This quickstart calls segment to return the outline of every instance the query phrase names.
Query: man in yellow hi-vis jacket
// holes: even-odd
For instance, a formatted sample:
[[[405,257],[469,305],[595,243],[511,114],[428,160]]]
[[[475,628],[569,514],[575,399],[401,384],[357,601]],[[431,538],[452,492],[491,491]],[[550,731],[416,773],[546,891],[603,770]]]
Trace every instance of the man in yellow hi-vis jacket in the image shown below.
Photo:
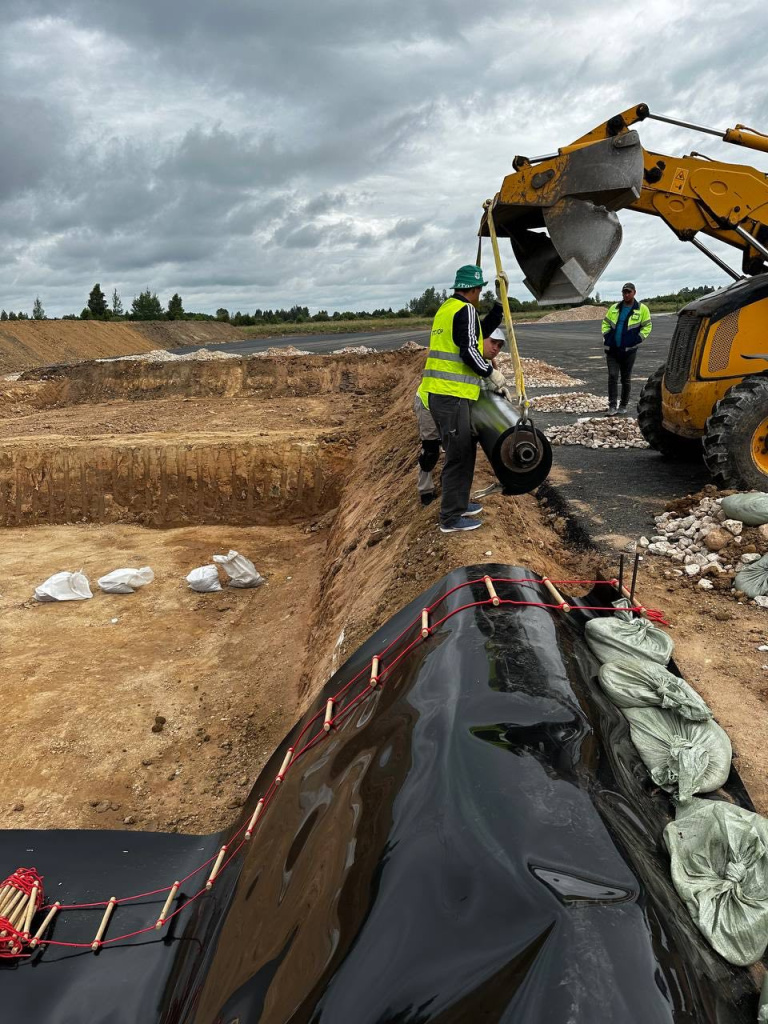
[[[627,281],[622,288],[622,300],[609,307],[602,322],[602,332],[608,369],[608,415],[626,415],[631,389],[631,376],[639,344],[647,338],[652,329],[651,317],[647,306],[635,300],[636,290],[633,283]],[[617,409],[619,376],[621,380],[621,399]]]
[[[472,434],[470,423],[470,406],[479,397],[480,381],[487,379],[498,391],[506,391],[506,379],[482,354],[482,340],[499,326],[503,315],[499,301],[481,323],[476,308],[484,282],[480,266],[466,264],[457,271],[453,287],[454,295],[443,303],[435,316],[430,337],[430,346],[418,395],[437,425],[445,455],[442,482],[440,529],[445,533],[473,530],[482,524],[475,518],[482,510],[481,506],[469,501],[474,469],[477,440]]]

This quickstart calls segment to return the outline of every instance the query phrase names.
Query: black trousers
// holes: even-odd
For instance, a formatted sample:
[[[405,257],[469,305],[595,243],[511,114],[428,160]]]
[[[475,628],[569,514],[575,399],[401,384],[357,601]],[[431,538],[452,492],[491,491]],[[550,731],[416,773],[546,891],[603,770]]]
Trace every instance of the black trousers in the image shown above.
[[[608,371],[608,394],[609,406],[614,408],[617,406],[619,377],[621,381],[621,398],[620,403],[622,407],[628,406],[631,390],[631,379],[633,367],[637,356],[637,347],[627,349],[609,349],[606,354]]]
[[[477,438],[472,435],[470,420],[470,400],[445,395],[429,394],[429,409],[438,428],[445,453],[442,475],[442,492],[440,516],[440,524],[447,525],[464,514],[468,507],[475,465]]]

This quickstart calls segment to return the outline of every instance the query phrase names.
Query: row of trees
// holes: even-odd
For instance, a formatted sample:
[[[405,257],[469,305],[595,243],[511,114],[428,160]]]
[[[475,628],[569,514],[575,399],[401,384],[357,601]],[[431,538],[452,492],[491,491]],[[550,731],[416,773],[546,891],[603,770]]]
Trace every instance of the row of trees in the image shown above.
[[[421,317],[432,317],[448,296],[448,291],[430,287],[395,312],[392,307],[376,309],[372,311],[336,311],[330,315],[325,309],[311,315],[307,306],[295,305],[287,309],[257,309],[251,314],[238,311],[232,314],[224,307],[217,309],[215,315],[184,311],[182,297],[176,292],[164,308],[157,295],[148,288],[133,298],[130,309],[126,314],[118,290],[114,289],[109,303],[100,285],[96,283],[90,293],[86,305],[80,314],[67,314],[62,319],[107,320],[117,319],[140,320],[182,319],[213,320],[240,326],[269,324]],[[678,307],[715,290],[712,286],[685,287],[676,292],[645,298],[647,304],[674,304]],[[511,313],[532,312],[541,308],[535,300],[520,300],[510,295],[509,302]],[[486,289],[481,298],[480,309],[482,313],[489,311],[495,301],[495,292]],[[26,312],[7,312],[3,309],[0,313],[0,321],[31,319]],[[31,318],[35,320],[47,319],[41,300],[36,297]],[[600,292],[582,304],[601,304]],[[551,309],[564,309],[570,306],[556,306]]]

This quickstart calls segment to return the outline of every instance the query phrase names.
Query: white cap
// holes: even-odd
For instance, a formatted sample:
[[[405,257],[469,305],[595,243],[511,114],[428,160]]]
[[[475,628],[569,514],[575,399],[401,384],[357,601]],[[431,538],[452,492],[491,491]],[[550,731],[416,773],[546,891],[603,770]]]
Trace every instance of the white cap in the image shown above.
[[[496,340],[500,340],[506,342],[506,333],[505,328],[500,326],[492,332],[489,336],[490,339]]]

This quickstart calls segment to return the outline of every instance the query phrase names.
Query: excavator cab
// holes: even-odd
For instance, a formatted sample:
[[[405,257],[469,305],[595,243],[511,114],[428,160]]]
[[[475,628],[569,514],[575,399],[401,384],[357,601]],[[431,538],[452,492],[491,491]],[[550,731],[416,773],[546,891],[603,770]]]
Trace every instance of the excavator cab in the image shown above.
[[[479,235],[490,234],[489,213],[497,236],[509,237],[526,285],[541,305],[578,303],[587,298],[620,245],[622,234],[616,211],[625,208],[661,218],[681,241],[690,242],[728,274],[734,283],[685,307],[680,313],[666,362],[647,381],[638,404],[638,426],[650,445],[669,458],[702,457],[720,486],[768,489],[768,175],[749,166],[716,161],[697,152],[677,158],[644,150],[632,125],[646,119],[658,120],[719,137],[722,141],[768,153],[768,136],[742,125],[722,131],[651,113],[644,103],[618,114],[558,152],[535,158],[515,157],[513,169],[484,213]],[[701,236],[712,237],[742,251],[741,274],[701,243]]]

